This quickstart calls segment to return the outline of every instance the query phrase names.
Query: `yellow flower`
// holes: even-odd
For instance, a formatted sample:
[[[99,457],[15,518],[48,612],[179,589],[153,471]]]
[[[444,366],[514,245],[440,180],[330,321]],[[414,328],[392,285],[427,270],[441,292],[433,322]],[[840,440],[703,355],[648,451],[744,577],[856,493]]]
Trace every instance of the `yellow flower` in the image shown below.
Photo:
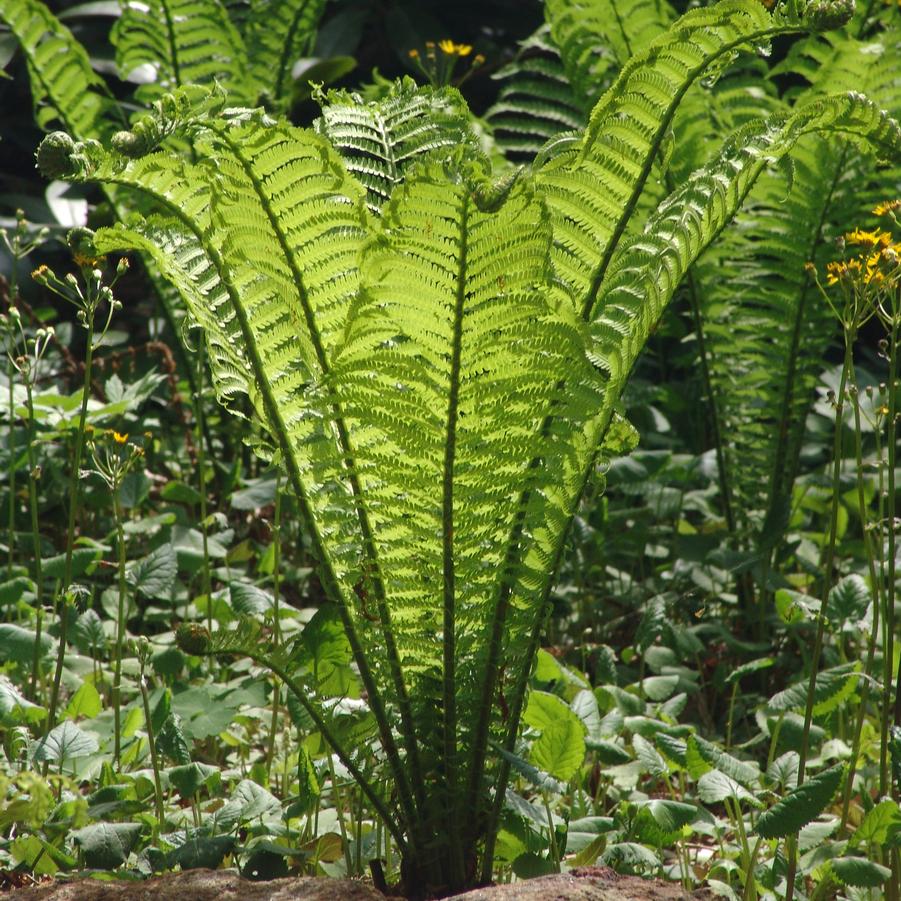
[[[882,202],[873,208],[872,213],[877,216],[882,216],[886,215],[890,212],[901,208],[901,199],[897,199],[895,200]]]
[[[462,57],[467,56],[472,52],[472,46],[464,44],[457,44],[447,38],[438,43],[438,47],[447,55],[458,56]]]
[[[876,231],[869,232],[856,228],[851,232],[846,234],[846,239],[849,243],[859,245],[872,247],[887,246],[891,243],[891,237],[889,233],[876,230]]]
[[[414,48],[408,51],[408,56],[413,59],[418,59],[420,55],[419,50]]]
[[[127,432],[123,434],[118,432],[114,430],[112,433],[113,440],[118,444],[123,445],[127,442],[129,436]]]

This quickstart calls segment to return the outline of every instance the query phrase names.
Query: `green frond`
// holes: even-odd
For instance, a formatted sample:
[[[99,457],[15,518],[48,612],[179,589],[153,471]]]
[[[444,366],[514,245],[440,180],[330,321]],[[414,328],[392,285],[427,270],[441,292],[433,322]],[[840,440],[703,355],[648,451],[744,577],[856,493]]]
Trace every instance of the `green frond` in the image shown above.
[[[93,71],[86,51],[70,32],[50,11],[42,0],[0,0],[0,21],[7,25],[19,44],[27,63],[37,125],[46,130],[59,126],[76,139],[102,138],[121,126],[123,120],[104,83]]]
[[[365,101],[358,95],[343,91],[333,91],[325,95],[321,117],[313,124],[316,131],[325,136],[343,158],[348,169],[366,187],[368,207],[375,213],[380,212],[395,186],[403,181],[406,172],[423,154],[463,146],[475,149],[478,143],[471,127],[471,116],[463,98],[455,88],[421,87],[408,78],[394,84],[385,96],[376,101]]]
[[[257,90],[279,105],[285,105],[290,99],[292,84],[292,67],[300,59],[311,55],[318,25],[327,0],[251,0],[251,7],[245,23],[245,39],[250,57],[250,72]]]
[[[122,11],[111,32],[111,41],[115,47],[117,68],[123,78],[140,75],[143,82],[135,94],[143,103],[150,103],[162,94],[188,84],[206,85],[221,84],[228,92],[234,102],[255,101],[248,90],[247,59],[243,41],[220,0],[123,0]]]
[[[870,192],[871,166],[869,153],[848,152],[847,143],[807,138],[793,151],[793,187],[783,172],[764,173],[735,225],[699,263],[695,276],[699,285],[712,394],[723,437],[721,442],[722,490],[735,496],[723,498],[743,545],[766,550],[781,543],[805,427],[824,353],[836,334],[836,324],[803,268],[811,260],[822,267],[833,252],[832,239],[860,221],[878,199]],[[864,89],[873,101],[896,116],[901,115],[901,80],[891,67],[877,64],[898,43],[898,34],[886,33],[859,42],[843,31],[799,40],[776,71],[813,80],[805,97],[851,86]]]
[[[696,80],[729,62],[738,50],[756,46],[779,34],[807,28],[806,23],[773,17],[756,0],[724,0],[714,6],[692,10],[677,21],[672,28],[630,59],[613,85],[594,108],[582,141],[544,165],[539,176],[555,218],[556,244],[554,261],[559,275],[567,282],[583,314],[589,315],[618,242],[627,229],[635,207],[665,141],[681,99]]]
[[[666,0],[637,0],[626,7],[611,0],[549,0],[545,5],[545,17],[550,26],[554,43],[559,50],[572,88],[594,103],[609,85],[611,72],[615,75],[635,53],[642,51],[657,37],[668,29],[676,17],[674,10]]]
[[[498,98],[485,114],[496,142],[507,158],[513,161],[530,162],[546,143],[561,132],[582,128],[587,120],[587,104],[573,89],[565,72],[559,52],[550,37],[549,27],[545,25],[521,43],[516,58],[491,77],[500,82]]]
[[[645,233],[620,251],[601,294],[591,323],[592,359],[609,376],[611,385],[622,385],[662,311],[688,267],[733,217],[764,167],[785,155],[803,135],[814,132],[856,135],[868,141],[880,156],[893,160],[901,158],[901,128],[869,100],[854,92],[821,99],[809,104],[785,120],[746,127],[731,139],[720,158],[695,174],[662,203],[645,228]]]

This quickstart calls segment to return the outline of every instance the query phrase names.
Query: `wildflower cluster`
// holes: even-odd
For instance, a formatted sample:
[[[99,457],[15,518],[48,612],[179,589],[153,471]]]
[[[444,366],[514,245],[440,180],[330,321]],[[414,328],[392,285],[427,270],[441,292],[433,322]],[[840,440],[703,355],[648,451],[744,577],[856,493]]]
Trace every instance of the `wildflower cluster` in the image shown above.
[[[81,473],[84,477],[95,473],[103,480],[114,494],[119,490],[126,475],[145,454],[140,441],[130,440],[129,433],[121,433],[113,429],[103,430],[96,430],[88,426],[88,443],[94,467]],[[145,435],[145,440],[149,439],[150,435]]]
[[[436,87],[451,84],[460,85],[479,67],[486,61],[482,54],[475,54],[468,69],[454,82],[454,74],[458,60],[471,56],[474,47],[468,44],[458,44],[449,39],[444,39],[436,43],[432,41],[426,42],[424,53],[415,48],[409,51],[409,57],[431,85]]]
[[[901,303],[901,240],[896,240],[895,234],[899,229],[899,216],[901,212],[901,199],[880,203],[872,210],[873,214],[883,220],[885,226],[867,230],[858,227],[845,234],[838,244],[843,251],[852,250],[853,255],[845,255],[843,259],[829,262],[826,267],[826,287],[836,289],[834,293],[823,292],[830,306],[843,324],[857,328],[875,314],[885,321],[891,320]]]
[[[113,298],[112,288],[130,267],[126,258],[119,259],[114,277],[109,285],[104,284],[104,274],[99,267],[104,263],[102,259],[76,251],[73,258],[81,270],[82,276],[81,281],[71,272],[61,279],[47,265],[41,265],[31,273],[32,279],[76,307],[78,320],[83,327],[88,328],[89,322],[93,324],[97,312],[103,305],[107,306],[107,318],[99,332],[100,340],[109,328],[113,314],[121,307],[121,302]]]

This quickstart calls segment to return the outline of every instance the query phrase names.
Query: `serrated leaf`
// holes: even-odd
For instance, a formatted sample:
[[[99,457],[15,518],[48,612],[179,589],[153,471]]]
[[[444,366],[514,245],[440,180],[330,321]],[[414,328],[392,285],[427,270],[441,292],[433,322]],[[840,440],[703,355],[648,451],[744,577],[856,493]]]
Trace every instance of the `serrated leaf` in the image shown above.
[[[731,755],[697,735],[692,735],[687,739],[686,756],[686,766],[691,776],[697,779],[712,768],[718,769],[745,787],[756,787],[759,782],[760,771],[754,766]]]
[[[158,731],[156,739],[156,746],[159,753],[172,760],[178,765],[188,765],[191,761],[190,748],[181,725],[181,718],[176,714],[169,711]]]
[[[128,857],[139,839],[142,827],[135,823],[98,823],[76,830],[72,834],[72,838],[81,851],[87,867],[101,869],[114,869],[127,861]]]
[[[775,604],[778,615],[787,625],[791,625],[810,621],[815,619],[821,605],[818,600],[796,591],[788,589],[779,589],[775,596]]]
[[[633,802],[638,808],[638,814],[633,822],[635,838],[644,843],[660,848],[671,845],[681,836],[683,827],[696,820],[699,812],[696,806],[666,799],[649,799],[651,800]]]
[[[847,621],[858,621],[865,615],[872,598],[871,592],[864,579],[859,574],[851,574],[842,578],[830,591],[826,605],[825,614],[828,620],[834,625],[839,626]]]
[[[860,663],[847,663],[821,671],[817,676],[814,697],[813,716],[823,716],[833,711],[853,694],[859,675]],[[767,704],[769,710],[777,713],[792,710],[804,710],[807,702],[808,680],[805,679],[772,696]]]
[[[175,551],[171,544],[164,544],[132,565],[128,572],[128,580],[136,592],[140,592],[150,598],[161,600],[168,600],[177,575],[177,560]]]
[[[617,765],[627,763],[633,760],[632,755],[623,747],[613,741],[586,739],[586,747],[595,752],[600,763],[611,765]]]
[[[732,799],[738,801],[746,801],[757,807],[763,806],[761,802],[749,791],[737,781],[721,771],[714,769],[703,774],[698,781],[697,785],[698,797],[706,804],[720,803],[726,799]]]
[[[883,885],[890,876],[892,871],[887,867],[867,859],[855,857],[839,857],[830,861],[830,869],[843,885],[863,888],[868,887],[875,887]]]
[[[500,747],[495,747],[496,752],[509,762],[514,771],[524,778],[535,787],[542,791],[547,791],[561,794],[566,791],[566,784],[554,778],[545,771],[540,770],[535,766],[517,755],[511,753]]]
[[[643,771],[655,776],[662,776],[669,774],[669,769],[665,760],[649,741],[640,735],[637,734],[633,736],[632,744]]]
[[[844,769],[844,765],[836,765],[812,777],[801,786],[796,787],[760,816],[757,823],[757,833],[764,838],[781,838],[796,833],[804,826],[816,818],[831,801],[842,780]]]
[[[33,754],[33,758],[36,762],[62,764],[66,761],[94,754],[98,749],[97,739],[91,734],[84,731],[72,722],[67,720],[53,728],[49,734],[38,743]]]
[[[772,666],[775,661],[773,657],[763,657],[746,663],[732,670],[726,675],[725,684],[730,686],[741,679],[745,676]]]
[[[581,767],[585,757],[584,727],[566,705],[562,705],[569,716],[546,728],[531,749],[531,758],[538,767],[557,779],[567,783]]]

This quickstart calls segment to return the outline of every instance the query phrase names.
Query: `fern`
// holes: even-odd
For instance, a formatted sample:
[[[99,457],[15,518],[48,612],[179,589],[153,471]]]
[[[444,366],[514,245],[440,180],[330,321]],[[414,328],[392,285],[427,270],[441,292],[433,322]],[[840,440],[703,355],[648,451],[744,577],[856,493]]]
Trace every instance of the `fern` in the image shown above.
[[[291,98],[293,64],[299,59],[311,55],[317,27],[325,6],[325,0],[252,0],[249,14],[246,19],[244,34],[249,56],[250,72],[257,90],[264,94],[277,106],[286,107]]]
[[[546,143],[562,131],[573,131],[584,126],[587,116],[587,105],[573,89],[566,75],[558,49],[550,38],[549,28],[544,26],[520,44],[516,58],[493,76],[501,82],[498,99],[485,114],[496,142],[509,160],[530,162]]]
[[[583,143],[519,176],[492,183],[487,162],[473,146],[440,144],[397,175],[388,203],[352,174],[325,136],[277,122],[258,111],[214,111],[216,102],[185,91],[159,105],[151,120],[113,141],[115,150],[51,135],[39,155],[47,173],[143,191],[158,212],[96,235],[98,252],[136,248],[152,253],[206,334],[220,396],[246,392],[295,493],[327,590],[342,622],[397,793],[388,816],[403,836],[407,890],[458,889],[472,882],[479,847],[490,871],[493,838],[509,772],[509,755],[487,758],[492,742],[509,752],[515,740],[547,601],[570,523],[611,427],[615,404],[633,364],[686,270],[733,216],[760,172],[811,130],[858,134],[889,156],[901,156],[899,127],[857,94],[825,99],[786,119],[752,124],[736,134],[716,161],[699,171],[658,207],[640,235],[631,223],[645,169],[608,170],[607,129],[615,120],[620,138],[653,159],[673,110],[668,100],[638,118],[637,85],[660,84],[654,73],[676,54],[697,60],[676,82],[677,93],[723,49],[765,30],[797,28],[729,2],[707,27],[694,14],[649,56],[627,66],[621,84],[597,106]],[[584,279],[554,265],[570,250],[570,211],[585,234],[596,228],[603,244]],[[156,142],[180,134],[190,138],[198,163],[188,165]],[[605,205],[608,192],[636,198],[614,217]],[[506,721],[496,714],[498,692],[510,699]],[[350,165],[359,167],[358,151],[344,141]]]
[[[87,54],[68,29],[52,15],[45,4],[39,0],[0,0],[0,20],[6,24],[18,41],[26,61],[31,83],[36,122],[44,130],[57,126],[79,139],[107,137],[124,122],[104,83],[93,71]]]
[[[818,299],[803,266],[810,260],[822,262],[831,240],[871,206],[864,189],[867,177],[845,148],[810,138],[795,150],[791,185],[784,174],[773,173],[761,179],[736,227],[704,262],[697,275],[704,287],[702,300],[714,401],[723,432],[723,492],[727,509],[735,510],[732,523],[747,549],[766,556],[778,548],[787,524],[789,503],[804,432],[804,425],[824,352],[835,335],[835,323]],[[861,86],[883,106],[896,114],[901,113],[901,83],[890,68],[872,64],[899,40],[890,32],[862,43],[842,31],[798,43],[776,73],[784,70],[812,78],[824,90]]]
[[[137,98],[146,104],[181,85],[222,83],[234,95],[237,102],[255,100],[247,91],[246,54],[242,40],[220,0],[124,0],[122,13],[111,31],[111,40],[116,50],[116,64],[124,78],[139,68],[151,69],[154,74],[153,80],[140,86],[136,92]]]
[[[326,94],[321,116],[314,124],[314,128],[326,137],[342,156],[349,170],[366,188],[369,208],[378,214],[396,185],[402,181],[407,170],[423,154],[460,145],[475,146],[476,140],[472,130],[470,114],[460,94],[453,88],[419,89],[410,78],[391,86],[385,97],[367,103],[358,95],[342,91]]]

